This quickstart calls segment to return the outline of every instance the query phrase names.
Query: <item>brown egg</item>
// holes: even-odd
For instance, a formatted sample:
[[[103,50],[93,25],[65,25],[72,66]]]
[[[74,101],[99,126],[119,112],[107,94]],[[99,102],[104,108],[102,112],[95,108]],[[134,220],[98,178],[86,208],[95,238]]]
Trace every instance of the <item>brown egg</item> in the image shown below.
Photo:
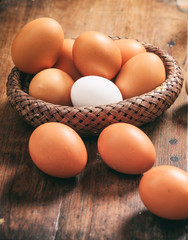
[[[183,219],[188,218],[188,176],[187,172],[186,172],[181,169],[174,166],[166,165],[162,165],[153,168],[146,172],[143,176],[140,182],[139,187],[139,192],[141,199],[146,207],[154,214],[158,216],[163,218],[176,220],[179,219]]]
[[[70,94],[71,89],[74,82],[72,78],[66,73],[61,70],[54,68],[49,68],[51,69],[47,69],[40,71],[42,72],[37,73],[31,81],[29,87],[29,94],[34,97],[41,100],[55,104],[64,105],[72,105],[71,101]]]
[[[152,167],[155,162],[156,158],[156,153],[155,148],[153,144],[147,135],[141,130],[137,127],[127,123],[115,123],[110,125],[103,129],[99,136],[98,141],[98,150],[101,157],[106,164],[113,169],[119,172],[130,174],[139,174],[143,173]]]
[[[38,18],[26,24],[20,31],[16,36],[12,44],[11,51],[12,59],[16,67],[20,70],[24,72],[33,74],[38,72],[46,68],[49,68],[53,66],[57,60],[60,54],[60,49],[61,51],[64,38],[64,34],[62,29],[60,25],[56,20],[49,18]]]
[[[86,165],[87,161],[87,151],[84,143],[81,138],[73,129],[66,125],[61,123],[54,122],[50,122],[41,125],[34,130],[30,137],[29,142],[29,152],[32,159],[35,165],[42,171],[50,175],[55,177],[66,178],[73,177],[83,171]]]
[[[146,52],[146,50],[144,46],[139,42],[133,39],[119,39],[114,41],[116,43],[120,50],[122,57],[122,66],[131,58],[136,55],[140,53]]]
[[[124,64],[115,81],[115,83],[120,90],[124,99],[125,99],[141,95],[142,94],[146,93],[154,89],[165,81],[166,77],[166,74],[164,65],[161,59],[156,54],[148,52],[144,53],[141,53],[133,57],[128,61]]]
[[[75,64],[78,69],[84,76],[91,75],[100,76],[108,79],[112,79],[116,75],[120,69],[121,65],[121,55],[120,51],[118,47],[111,38],[102,33],[94,31],[90,31],[82,34],[76,39],[73,48],[73,59]]]
[[[54,67],[62,70],[69,74],[73,79],[73,80],[77,80],[78,78],[82,77],[81,72],[80,74],[76,67],[73,61],[72,54],[72,50],[74,42],[74,40],[72,39],[64,39],[63,46],[60,56],[54,66]]]

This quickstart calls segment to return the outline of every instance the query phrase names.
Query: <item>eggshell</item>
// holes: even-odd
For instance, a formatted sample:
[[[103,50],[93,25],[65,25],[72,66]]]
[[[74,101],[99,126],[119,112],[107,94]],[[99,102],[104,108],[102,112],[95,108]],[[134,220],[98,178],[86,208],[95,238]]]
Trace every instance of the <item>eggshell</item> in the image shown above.
[[[185,89],[188,96],[188,77],[185,82]]]
[[[120,50],[122,57],[122,66],[131,58],[135,56],[140,53],[146,52],[146,50],[144,46],[139,42],[133,39],[119,39],[114,41],[116,43]]]
[[[72,78],[66,73],[61,70],[54,68],[50,68],[41,71],[34,76],[30,83],[29,88],[29,94],[34,97],[41,100],[55,104],[63,105],[67,105],[71,106],[72,104],[71,100],[70,95],[71,88],[74,82]]]
[[[116,75],[120,69],[122,60],[120,51],[118,47],[111,38],[104,34],[99,32],[93,31],[88,31],[90,32],[85,32],[81,34],[78,38],[77,37],[73,46],[73,59],[75,64],[77,68],[84,76],[93,75],[100,76],[108,79],[112,79]]]
[[[176,220],[181,219],[188,218],[188,174],[181,169],[173,166],[166,165],[162,165],[153,168],[144,174],[140,182],[139,187],[139,192],[141,199],[146,207],[154,214],[160,217],[168,219]]]
[[[70,75],[73,79],[73,80],[77,80],[78,79],[82,76],[77,69],[73,61],[72,54],[72,50],[74,42],[74,40],[72,39],[64,39],[63,44],[63,45],[60,56],[54,66],[54,67],[64,71]]]
[[[14,39],[11,48],[11,53],[12,59],[16,67],[20,70],[24,72],[34,74],[46,68],[49,68],[53,66],[57,60],[59,56],[61,51],[64,38],[64,33],[60,24],[56,20],[49,18],[38,18],[26,24],[19,32]]]
[[[84,143],[79,135],[71,128],[61,123],[54,122],[50,122],[41,125],[34,130],[30,137],[28,147],[29,145],[29,151],[31,158],[36,166],[42,171],[54,177],[67,178],[75,176],[81,172],[85,168],[87,161],[87,151]]]
[[[119,172],[129,174],[140,174],[146,171],[152,167],[155,162],[156,158],[156,152],[153,144],[147,135],[141,130],[137,127],[127,123],[115,123],[106,127],[100,134],[98,140],[98,150],[101,157],[106,164],[113,169]]]
[[[148,52],[144,53],[141,53],[133,57],[128,61],[124,64],[115,81],[115,83],[120,90],[122,94],[124,99],[126,99],[140,95],[148,92],[154,89],[160,85],[165,81],[166,77],[166,73],[164,65],[161,59],[156,54]]]
[[[122,100],[122,96],[119,90],[115,84],[111,81],[102,77],[96,76],[86,76],[77,80],[73,85],[71,91],[71,99],[74,107],[75,106],[94,106],[107,104],[114,103],[118,102]]]

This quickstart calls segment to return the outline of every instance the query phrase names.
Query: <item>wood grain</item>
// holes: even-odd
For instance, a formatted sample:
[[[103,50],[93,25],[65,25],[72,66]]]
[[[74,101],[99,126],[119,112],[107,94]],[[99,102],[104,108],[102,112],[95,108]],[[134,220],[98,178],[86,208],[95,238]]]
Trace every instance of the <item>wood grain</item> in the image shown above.
[[[0,240],[69,240],[74,239],[79,240],[83,239],[96,240],[148,240],[152,239],[163,240],[188,240],[187,221],[170,221],[159,218],[147,211],[139,198],[138,187],[141,176],[131,176],[118,173],[110,169],[103,163],[97,150],[97,137],[84,138],[88,153],[88,163],[86,168],[79,176],[69,179],[58,179],[47,176],[35,167],[30,158],[28,151],[28,141],[33,128],[27,124],[13,111],[6,98],[6,83],[8,75],[13,65],[10,55],[10,49],[13,38],[23,25],[35,18],[46,16],[56,19],[63,27],[66,38],[72,38],[87,30],[94,30],[103,32],[107,35],[128,37],[151,43],[162,48],[176,59],[181,67],[185,77],[187,69],[187,27],[188,21],[187,2],[182,0],[94,0],[48,0],[34,1],[26,0],[21,1],[11,0],[6,0],[0,8],[0,184]],[[188,171],[187,158],[187,100],[184,87],[176,102],[160,117],[154,122],[140,127],[150,138],[156,147],[157,157],[156,165],[167,164],[177,166]]]

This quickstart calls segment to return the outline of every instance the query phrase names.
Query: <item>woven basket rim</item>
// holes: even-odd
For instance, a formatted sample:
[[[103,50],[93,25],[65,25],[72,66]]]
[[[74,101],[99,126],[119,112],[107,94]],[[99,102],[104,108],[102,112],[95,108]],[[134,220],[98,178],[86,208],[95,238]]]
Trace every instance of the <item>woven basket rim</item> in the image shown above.
[[[160,57],[164,64],[166,71],[166,80],[159,86],[151,91],[144,94],[127,99],[123,100],[119,102],[110,104],[94,106],[83,106],[79,107],[73,106],[66,106],[58,105],[46,102],[42,100],[36,99],[24,91],[23,90],[21,84],[23,79],[20,79],[23,74],[24,80],[32,77],[30,74],[26,74],[20,71],[14,66],[11,71],[8,77],[7,86],[7,96],[9,101],[13,107],[16,111],[20,112],[16,102],[14,98],[13,100],[13,95],[17,95],[21,98],[25,98],[29,101],[33,101],[38,104],[45,106],[50,109],[54,109],[54,111],[63,112],[67,110],[68,112],[72,112],[76,111],[82,113],[87,109],[87,111],[96,113],[100,109],[104,109],[104,110],[108,108],[113,109],[117,108],[121,109],[124,104],[129,105],[136,101],[144,101],[145,98],[151,98],[151,99],[155,98],[160,97],[166,94],[169,96],[169,87],[176,89],[176,78],[178,78],[179,90],[173,93],[173,96],[170,96],[170,102],[165,105],[167,105],[164,109],[164,111],[171,106],[178,96],[181,90],[183,83],[183,79],[180,68],[178,65],[176,60],[170,55],[166,52],[152,44],[143,42],[140,42],[143,44],[147,51],[156,53]],[[113,39],[121,39],[123,38],[117,37],[113,37]],[[12,80],[13,78],[17,80],[13,82]],[[34,126],[36,124],[29,123]],[[138,126],[143,124],[137,124]],[[15,73],[17,75],[15,78]],[[156,118],[158,115],[156,113]],[[19,114],[22,115],[22,113]],[[81,117],[82,120],[82,116]]]

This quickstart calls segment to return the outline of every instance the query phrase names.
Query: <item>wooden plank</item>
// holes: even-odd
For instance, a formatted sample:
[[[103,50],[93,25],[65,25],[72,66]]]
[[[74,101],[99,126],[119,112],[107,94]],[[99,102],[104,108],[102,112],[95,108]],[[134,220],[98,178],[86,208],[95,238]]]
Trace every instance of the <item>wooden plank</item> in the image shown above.
[[[76,196],[70,193],[65,203],[71,202],[71,212],[66,208],[67,204],[62,205],[61,213],[59,223],[59,229],[57,235],[57,239],[186,239],[186,221],[166,221],[154,216],[146,210],[140,201],[138,191],[139,176],[135,177],[123,176],[112,171],[104,166],[99,157],[94,154],[97,150],[95,145],[97,141],[93,140],[94,144],[90,145],[90,152],[94,150],[92,160],[85,172],[86,176],[84,181],[80,180],[83,185],[78,184],[76,191]],[[116,31],[123,36],[129,36],[149,42],[158,45],[178,59],[181,66],[185,68],[184,62],[186,57],[186,39],[182,38],[186,35],[186,15],[182,15],[177,9],[175,4],[166,4],[156,1],[137,1],[137,4],[131,4],[128,0],[125,7],[125,2],[121,1],[121,9],[122,13],[118,15],[117,5],[110,8],[99,3],[95,3],[95,8],[91,14],[90,21],[86,22],[86,29],[93,23],[96,30],[103,31],[108,34],[116,35]],[[185,93],[184,89],[181,95],[174,106],[170,109],[154,123],[150,123],[142,128],[150,137],[154,143],[157,153],[157,158],[156,165],[165,164],[170,164],[186,169],[187,165],[186,125],[185,116],[187,116]],[[77,8],[82,9],[79,4],[87,4],[78,2]],[[104,27],[106,22],[111,22],[111,24]],[[98,176],[101,171],[103,176]],[[72,221],[75,226],[70,226]],[[122,28],[122,22],[124,22],[124,28]],[[82,18],[87,19],[84,14]],[[88,170],[91,174],[86,174]],[[74,9],[77,9],[75,4]],[[86,191],[85,186],[88,186]]]
[[[30,240],[95,239],[123,240],[142,239],[146,240],[155,239],[161,240],[166,239],[184,240],[188,238],[187,231],[187,221],[170,221],[159,218],[147,211],[140,199],[138,192],[138,186],[141,176],[131,176],[115,172],[106,166],[101,159],[97,150],[97,137],[84,138],[89,157],[87,167],[78,177],[66,180],[53,178],[44,174],[33,165],[28,152],[28,142],[30,134],[33,130],[28,124],[24,123],[7,102],[5,86],[8,74],[13,66],[10,55],[10,47],[14,36],[25,23],[37,17],[48,16],[53,18],[60,22],[64,30],[66,38],[72,38],[87,30],[97,30],[113,36],[125,36],[151,43],[164,49],[176,59],[186,76],[187,54],[187,25],[188,21],[186,9],[181,1],[151,0],[122,0],[106,0],[50,1],[46,0],[34,1],[25,0],[20,2],[13,0],[6,2],[0,10],[0,115],[0,229],[0,240],[12,239],[17,240],[25,239]],[[183,86],[182,92],[177,100],[169,110],[154,122],[140,128],[147,133],[154,144],[157,152],[157,160],[155,165],[168,164],[187,170],[187,106],[185,90]]]
[[[72,184],[53,178],[49,177],[41,172],[33,165],[28,152],[28,143],[29,137],[33,129],[20,118],[12,109],[6,98],[6,90],[5,86],[9,72],[13,65],[10,56],[10,46],[15,35],[24,24],[39,13],[44,6],[38,2],[35,7],[31,6],[33,1],[24,1],[20,2],[14,1],[7,1],[0,13],[0,27],[1,31],[0,40],[0,80],[0,156],[0,181],[1,185],[0,190],[0,240],[13,239],[32,239],[42,239],[51,240],[55,238],[62,199],[61,198],[63,189],[62,185],[70,186]]]
[[[0,240],[11,239],[55,239],[55,238],[61,203],[62,181],[48,177],[39,171],[32,163],[28,153],[28,147],[27,149],[29,135],[31,134],[32,129],[13,114],[12,115],[7,124],[3,124],[5,128],[3,132],[4,134],[1,139],[1,154],[0,158],[1,166],[0,180],[1,184],[0,195],[1,196],[0,203],[1,209],[0,214],[0,218],[2,222],[0,230]]]

